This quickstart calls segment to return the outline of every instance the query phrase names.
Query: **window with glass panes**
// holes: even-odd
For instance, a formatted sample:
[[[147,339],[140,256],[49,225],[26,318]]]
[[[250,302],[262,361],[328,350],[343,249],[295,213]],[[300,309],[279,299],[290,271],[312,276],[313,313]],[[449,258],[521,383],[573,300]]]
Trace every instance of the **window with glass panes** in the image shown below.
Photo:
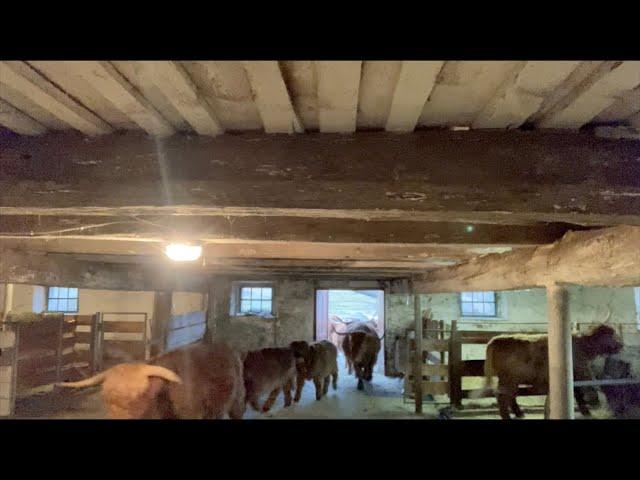
[[[270,315],[272,314],[272,299],[273,291],[272,287],[258,286],[242,286],[240,289],[240,313]]]
[[[496,293],[492,291],[485,291],[483,292],[463,292],[460,294],[461,312],[462,316],[479,317],[497,317]]]
[[[72,312],[74,313],[78,311],[78,288],[54,287],[49,287],[48,292],[48,296],[47,311],[52,312]]]

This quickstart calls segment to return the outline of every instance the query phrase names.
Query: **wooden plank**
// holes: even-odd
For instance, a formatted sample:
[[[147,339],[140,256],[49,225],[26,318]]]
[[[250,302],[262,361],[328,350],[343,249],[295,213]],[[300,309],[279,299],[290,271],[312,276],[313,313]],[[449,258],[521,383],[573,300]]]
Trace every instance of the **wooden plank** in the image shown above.
[[[75,343],[86,344],[90,344],[93,333],[91,332],[76,332],[75,337],[74,339]]]
[[[151,139],[130,133],[116,136],[100,136],[88,141],[67,135],[47,134],[25,141],[25,137],[9,138],[0,148],[0,162],[4,166],[0,179],[0,205],[4,215],[181,215],[337,218],[360,220],[512,224],[561,221],[574,224],[597,225],[640,223],[640,181],[636,175],[621,176],[620,171],[635,171],[640,148],[638,141],[599,139],[585,133],[563,134],[548,132],[424,131],[401,137],[390,133],[357,133],[347,141],[339,135],[313,136],[224,135],[206,139],[177,136],[162,140],[162,149]],[[162,179],[156,174],[159,160],[166,166],[174,205],[167,206]],[[402,157],[403,171],[388,168]],[[601,186],[597,191],[587,186],[594,182]],[[309,155],[317,155],[318,161],[308,162]],[[203,192],[216,191],[215,198]],[[220,161],[211,165],[211,157]]]
[[[78,325],[92,325],[93,321],[93,316],[91,315],[79,315],[75,316],[77,324]]]
[[[449,340],[433,339],[425,339],[422,343],[422,350],[430,352],[434,351],[441,352],[445,352],[449,350]]]
[[[88,135],[94,135],[110,133],[112,129],[108,124],[84,107],[73,100],[64,92],[51,83],[34,69],[24,62],[16,61],[5,61],[0,64],[2,71],[0,82],[18,91],[61,120],[72,127]]]
[[[30,375],[42,371],[49,370],[57,366],[58,357],[56,351],[54,350],[49,354],[44,356],[30,357],[23,357],[18,360],[19,375]]]
[[[444,63],[443,61],[403,61],[397,83],[394,91],[389,114],[385,125],[386,131],[409,132],[414,130],[425,104],[435,85],[437,77]]]
[[[145,345],[139,341],[131,341],[113,340],[105,339],[103,342],[103,346],[102,350],[104,353],[104,358],[116,358],[121,354],[124,356],[132,356],[133,359],[144,359],[145,353]]]
[[[540,128],[578,128],[588,122],[615,102],[618,98],[640,85],[640,61],[627,61],[625,62],[604,62],[592,76],[579,85],[567,96],[545,114],[537,123]]]
[[[141,67],[142,73],[147,75],[194,130],[201,135],[215,136],[223,133],[223,129],[214,111],[207,101],[202,97],[197,87],[181,64],[173,61],[141,61],[136,64]]]
[[[161,137],[173,134],[175,130],[171,125],[155,108],[147,99],[137,92],[134,88],[110,62],[104,61],[78,61],[72,63],[72,70],[102,92],[104,96],[120,110],[149,134]]]
[[[569,232],[560,240],[549,246],[525,249],[498,255],[488,255],[471,262],[467,262],[457,266],[438,269],[414,279],[414,287],[419,291],[434,293],[469,291],[502,290],[543,287],[552,282],[590,286],[632,286],[640,284],[640,264],[637,260],[637,246],[640,241],[640,227],[627,226],[620,226],[585,232]],[[548,268],[550,262],[555,266],[552,270]]]
[[[18,393],[28,388],[34,388],[34,387],[47,385],[55,383],[57,380],[57,373],[54,367],[54,369],[48,371],[30,374],[24,376],[18,373],[17,387]]]
[[[540,109],[547,97],[567,79],[580,63],[579,61],[523,61],[517,63],[489,102],[473,121],[473,128],[516,128],[520,126],[532,115]]]
[[[444,364],[424,364],[422,367],[422,374],[428,376],[449,376],[449,369],[448,365]]]
[[[437,395],[449,395],[450,391],[449,382],[442,381],[440,382],[432,382],[422,381],[422,389],[424,394]]]
[[[255,103],[258,108],[266,133],[304,133],[304,128],[294,109],[279,66],[277,61],[244,61],[244,66],[248,76],[253,94]]]
[[[132,333],[144,333],[146,327],[145,322],[133,321],[128,322],[126,321],[104,321],[103,326],[103,332]]]
[[[26,135],[38,135],[42,134],[47,130],[46,127],[11,105],[7,102],[1,99],[0,100],[0,125],[1,125],[19,134]]]
[[[462,378],[461,373],[462,351],[462,345],[460,342],[459,331],[457,325],[457,321],[453,320],[451,324],[449,356],[449,374],[448,378],[450,386],[450,400],[452,405],[457,408],[461,408],[462,394]]]
[[[538,391],[536,391],[530,387],[520,387],[518,391],[518,396],[539,396],[546,394]],[[476,398],[477,391],[473,389],[465,389],[460,392],[461,398],[463,399]],[[488,397],[492,397],[494,396],[488,393]]]
[[[358,95],[362,62],[358,61],[315,61],[318,86],[318,114],[320,131],[324,133],[350,133],[355,132],[356,128]]]

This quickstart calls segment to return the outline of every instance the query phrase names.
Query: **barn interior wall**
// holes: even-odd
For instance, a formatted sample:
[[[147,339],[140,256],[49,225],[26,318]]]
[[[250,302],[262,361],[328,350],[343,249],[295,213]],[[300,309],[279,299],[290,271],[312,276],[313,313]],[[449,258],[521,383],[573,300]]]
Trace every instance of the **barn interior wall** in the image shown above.
[[[308,279],[285,278],[270,280],[274,289],[274,315],[270,317],[235,315],[232,311],[232,302],[234,298],[233,281],[249,281],[264,280],[260,278],[246,278],[240,279],[220,278],[214,283],[215,295],[214,331],[217,339],[226,341],[233,346],[242,350],[250,350],[276,346],[280,347],[288,345],[291,341],[298,340],[312,341],[314,333],[314,301],[316,281]]]
[[[153,330],[154,292],[115,291],[111,290],[79,289],[78,315],[92,315],[98,312],[127,312],[146,313],[149,320],[151,330]],[[15,312],[34,312],[39,313],[46,310],[46,287],[34,285],[13,284],[11,301],[11,310]],[[201,293],[181,292],[174,292],[172,296],[172,313],[177,315],[195,311],[200,311],[204,309],[204,297]],[[118,321],[141,321],[140,315],[120,315],[116,316]],[[1,298],[4,305],[4,291],[6,287],[2,284]],[[4,308],[0,308],[0,312],[4,312]],[[116,320],[112,315],[109,319]]]
[[[546,293],[544,289],[520,290],[498,292],[498,316],[492,319],[460,317],[459,294],[444,294],[420,295],[422,311],[430,307],[434,319],[441,320],[450,325],[452,320],[457,320],[461,328],[468,330],[472,329],[496,331],[546,331],[547,316]],[[640,335],[636,329],[638,314],[634,298],[634,288],[615,288],[572,286],[568,288],[569,316],[572,322],[595,323],[605,320],[611,311],[610,323],[623,324],[625,346],[629,346],[632,357],[636,358],[635,350],[640,349]],[[413,296],[404,294],[389,294],[386,303],[386,338],[394,340],[385,343],[385,359],[388,373],[398,373],[394,368],[395,340],[404,335],[406,329],[413,327],[414,315]],[[483,345],[463,345],[463,359],[484,359],[486,347]],[[640,368],[640,361],[634,361]]]

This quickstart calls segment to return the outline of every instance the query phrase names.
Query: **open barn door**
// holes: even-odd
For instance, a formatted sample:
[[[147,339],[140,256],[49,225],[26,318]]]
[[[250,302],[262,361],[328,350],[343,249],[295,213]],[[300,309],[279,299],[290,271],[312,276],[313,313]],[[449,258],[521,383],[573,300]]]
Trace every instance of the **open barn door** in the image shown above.
[[[354,290],[332,289],[322,289],[316,291],[316,318],[315,341],[329,340],[338,347],[339,355],[343,355],[342,350],[342,334],[349,324],[360,322],[373,322],[380,338],[384,335],[384,290]],[[384,374],[384,337],[374,372]]]

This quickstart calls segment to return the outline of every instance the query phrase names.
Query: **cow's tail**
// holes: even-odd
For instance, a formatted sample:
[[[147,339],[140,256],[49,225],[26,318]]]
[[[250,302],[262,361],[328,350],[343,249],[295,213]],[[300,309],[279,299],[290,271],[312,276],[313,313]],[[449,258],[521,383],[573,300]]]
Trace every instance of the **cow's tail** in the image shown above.
[[[170,382],[182,383],[181,378],[173,371],[158,365],[144,365],[144,368],[140,371],[134,369],[135,375],[139,372],[148,377],[158,377]],[[81,388],[103,384],[111,369],[105,371],[83,380],[75,382],[65,382],[57,383],[55,386],[67,388]]]
[[[494,368],[493,364],[494,360],[494,352],[493,343],[488,343],[486,351],[486,358],[484,364],[484,386],[479,389],[473,390],[469,392],[469,398],[477,399],[493,395],[492,380],[494,373]]]

